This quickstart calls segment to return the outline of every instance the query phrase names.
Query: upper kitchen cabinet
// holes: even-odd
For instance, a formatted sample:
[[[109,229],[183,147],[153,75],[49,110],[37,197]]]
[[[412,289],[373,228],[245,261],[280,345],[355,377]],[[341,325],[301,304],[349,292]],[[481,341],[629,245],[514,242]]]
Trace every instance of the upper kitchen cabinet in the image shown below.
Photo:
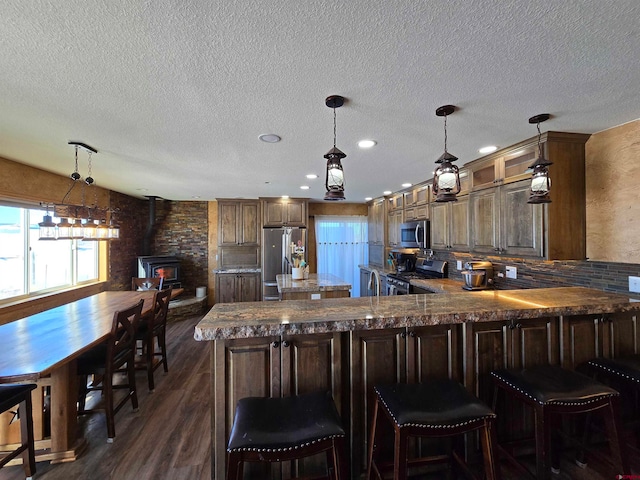
[[[414,186],[411,190],[404,192],[404,221],[419,220],[429,219],[430,183]]]
[[[393,210],[388,213],[388,220],[387,224],[388,228],[388,232],[387,236],[388,240],[388,247],[400,247],[400,226],[403,221],[403,210],[399,210]]]
[[[263,218],[263,227],[279,227],[283,226],[300,227],[307,227],[307,206],[308,200],[304,199],[262,198]]]
[[[469,196],[459,196],[458,201],[454,202],[432,203],[430,207],[431,209],[431,248],[438,250],[451,250],[461,252],[469,251]]]
[[[368,206],[368,225],[369,245],[385,245],[385,219],[386,215],[385,202],[385,198],[380,197],[373,200]]]
[[[530,172],[528,167],[534,162],[537,156],[537,144],[530,144],[530,145],[502,150],[499,155],[495,154],[475,161],[466,165],[469,167],[471,188],[476,190],[513,182],[525,179],[530,177]]]
[[[220,200],[218,204],[218,246],[256,246],[260,244],[260,203],[256,200]]]

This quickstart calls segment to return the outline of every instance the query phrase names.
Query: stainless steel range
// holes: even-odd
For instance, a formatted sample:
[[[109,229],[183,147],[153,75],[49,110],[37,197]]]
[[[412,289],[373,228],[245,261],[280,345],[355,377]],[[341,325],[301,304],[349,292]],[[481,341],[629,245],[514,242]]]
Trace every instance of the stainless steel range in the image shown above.
[[[428,279],[447,278],[448,274],[448,265],[446,261],[434,260],[427,260],[426,258],[418,257],[413,271],[405,271],[393,273],[387,275],[387,295],[404,295],[412,293],[410,282],[413,279]]]

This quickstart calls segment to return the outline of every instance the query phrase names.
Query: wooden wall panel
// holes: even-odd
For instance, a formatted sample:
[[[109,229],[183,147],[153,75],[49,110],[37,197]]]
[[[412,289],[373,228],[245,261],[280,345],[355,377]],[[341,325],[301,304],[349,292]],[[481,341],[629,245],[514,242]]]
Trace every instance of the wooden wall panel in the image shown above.
[[[640,191],[637,186],[640,175],[640,119],[593,135],[586,144],[586,185],[587,257],[592,260],[627,263],[640,263],[640,221]]]

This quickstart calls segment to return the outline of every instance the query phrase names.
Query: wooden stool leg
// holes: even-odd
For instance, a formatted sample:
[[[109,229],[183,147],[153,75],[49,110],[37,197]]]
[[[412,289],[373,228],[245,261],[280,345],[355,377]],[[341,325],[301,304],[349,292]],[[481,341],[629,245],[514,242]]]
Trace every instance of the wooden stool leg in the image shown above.
[[[398,427],[394,425],[395,436],[394,447],[394,480],[407,480],[408,465],[407,458],[408,436]]]
[[[498,457],[496,451],[497,447],[496,424],[495,419],[486,419],[484,427],[480,431],[481,442],[483,453],[483,458],[485,470],[485,476],[487,480],[501,480],[499,465],[497,461]]]
[[[627,456],[624,451],[625,445],[621,430],[621,423],[619,413],[619,397],[611,397],[608,406],[602,409],[606,431],[608,436],[613,463],[620,469],[619,474],[631,474]]]
[[[539,480],[550,480],[550,448],[551,430],[549,422],[546,417],[546,413],[543,407],[534,407],[535,417],[535,431],[536,453],[536,478]]]
[[[346,459],[345,454],[345,439],[341,437],[333,439],[333,444],[332,453],[334,469],[334,480],[348,480],[348,472]]]
[[[228,455],[228,460],[226,480],[241,480],[243,476],[243,461],[241,453],[235,452],[229,452]]]
[[[378,419],[379,409],[379,400],[376,395],[376,400],[374,404],[373,420],[372,420],[368,453],[368,459],[366,477],[364,477],[368,480],[372,479],[371,475],[372,471],[375,467],[373,464],[374,462],[374,454],[376,435]]]
[[[31,393],[27,392],[25,400],[19,404],[20,419],[21,437],[22,444],[29,446],[22,454],[23,467],[26,477],[31,477],[35,474],[36,468],[35,463],[34,440],[33,426],[32,405]]]

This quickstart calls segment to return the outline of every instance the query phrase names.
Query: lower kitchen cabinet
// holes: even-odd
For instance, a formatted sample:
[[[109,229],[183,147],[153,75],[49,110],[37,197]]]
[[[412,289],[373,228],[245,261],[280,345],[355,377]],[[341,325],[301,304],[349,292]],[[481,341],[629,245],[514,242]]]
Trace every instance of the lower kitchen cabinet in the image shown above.
[[[343,411],[348,403],[343,399],[342,366],[344,362],[340,332],[308,335],[289,335],[255,338],[220,340],[216,341],[213,353],[213,367],[215,371],[215,379],[213,388],[215,417],[214,422],[214,466],[215,478],[225,478],[225,447],[233,422],[235,407],[239,399],[247,396],[272,397],[288,396],[326,390],[331,392],[339,412],[345,419],[348,412]],[[322,473],[326,455],[322,454],[304,460],[269,466],[245,463],[248,478],[290,478],[292,472],[297,476],[317,475]]]
[[[260,286],[261,280],[260,273],[251,272],[253,273],[216,273],[216,286],[215,295],[216,303],[250,302],[260,300]]]

